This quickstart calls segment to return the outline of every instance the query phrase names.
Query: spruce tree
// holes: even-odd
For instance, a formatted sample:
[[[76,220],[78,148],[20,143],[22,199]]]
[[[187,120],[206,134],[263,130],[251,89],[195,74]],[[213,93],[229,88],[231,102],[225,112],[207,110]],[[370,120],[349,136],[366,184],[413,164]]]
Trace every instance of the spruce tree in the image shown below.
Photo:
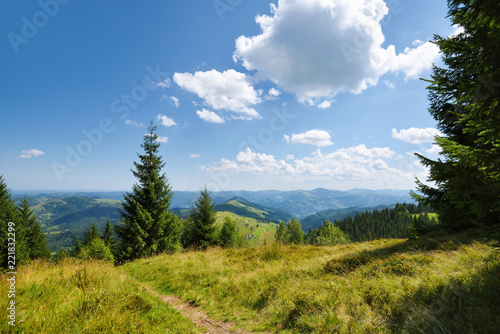
[[[165,165],[159,153],[159,147],[158,136],[155,132],[157,128],[151,124],[141,146],[144,150],[144,154],[138,154],[139,162],[134,162],[135,169],[131,171],[138,182],[134,185],[131,192],[125,193],[121,211],[121,225],[115,225],[115,230],[121,241],[120,246],[120,260],[128,260],[148,255],[157,254],[164,251],[174,251],[180,248],[181,223],[169,210],[171,199],[173,194],[167,178],[162,169]]]
[[[298,221],[294,218],[292,218],[292,219],[287,225],[287,239],[288,243],[298,245],[303,244],[304,238],[304,233],[301,226],[300,222]]]
[[[62,248],[57,254],[54,259],[55,262],[59,262],[69,257],[69,254],[66,249]]]
[[[45,240],[45,235],[42,231],[42,228],[38,222],[33,211],[30,207],[27,199],[25,197],[21,202],[19,209],[19,223],[26,227],[26,239],[27,245],[29,252],[29,257],[31,260],[40,259],[50,259],[50,252],[49,247],[47,244],[47,240]]]
[[[456,230],[480,226],[498,230],[500,225],[500,56],[500,6],[498,0],[448,0],[449,16],[453,24],[463,28],[463,32],[447,38],[436,36],[435,41],[442,53],[445,68],[434,67],[429,88],[430,112],[437,121],[443,136],[435,140],[442,150],[441,158],[435,161],[418,154],[422,163],[430,169],[429,181],[435,182],[435,186],[428,186],[417,180],[419,194],[413,196],[422,204],[429,205],[439,213],[439,224],[449,229]]]
[[[28,242],[27,227],[29,220],[34,218],[30,214],[30,209],[28,201],[26,195],[21,202],[18,208],[18,222],[16,225],[16,263],[21,264],[28,262],[30,259],[30,251]]]
[[[71,257],[78,257],[82,247],[81,243],[78,239],[74,247],[70,254]]]
[[[284,222],[282,221],[281,221],[276,231],[275,238],[277,244],[285,244],[287,240],[286,239],[286,226]]]
[[[216,244],[216,218],[214,210],[215,204],[210,193],[206,187],[205,188],[196,199],[189,218],[192,220],[192,228],[191,237],[193,244],[201,248],[205,248]]]
[[[232,219],[229,217],[225,217],[224,222],[220,231],[219,238],[219,242],[220,246],[225,247],[233,247],[237,245],[238,239],[238,235],[237,231],[236,222]]]
[[[108,219],[102,233],[102,239],[104,242],[106,246],[107,246],[113,251],[115,247],[115,240],[113,234],[113,229],[109,219]]]
[[[95,223],[93,222],[86,232],[83,241],[83,246],[87,246],[91,244],[94,239],[100,238],[99,232]]]

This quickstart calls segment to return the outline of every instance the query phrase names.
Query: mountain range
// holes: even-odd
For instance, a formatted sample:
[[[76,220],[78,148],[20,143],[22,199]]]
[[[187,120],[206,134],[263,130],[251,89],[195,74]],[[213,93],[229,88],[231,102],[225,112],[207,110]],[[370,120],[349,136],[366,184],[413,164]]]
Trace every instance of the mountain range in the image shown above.
[[[274,190],[252,191],[221,191],[212,193],[215,204],[222,204],[234,198],[242,198],[250,202],[267,207],[279,209],[289,212],[296,218],[301,219],[325,210],[342,209],[354,207],[369,207],[381,205],[389,205],[397,203],[413,203],[414,201],[407,190],[379,190],[355,189],[343,191],[319,188],[312,190],[307,190],[284,191]],[[124,192],[67,192],[65,193],[45,193],[29,196],[29,200],[32,205],[40,204],[55,198],[76,197],[83,196],[95,199],[101,199],[122,200]],[[191,208],[199,192],[189,191],[175,191],[171,203],[171,208],[177,208],[182,209]],[[25,196],[17,192],[14,197],[20,198]]]

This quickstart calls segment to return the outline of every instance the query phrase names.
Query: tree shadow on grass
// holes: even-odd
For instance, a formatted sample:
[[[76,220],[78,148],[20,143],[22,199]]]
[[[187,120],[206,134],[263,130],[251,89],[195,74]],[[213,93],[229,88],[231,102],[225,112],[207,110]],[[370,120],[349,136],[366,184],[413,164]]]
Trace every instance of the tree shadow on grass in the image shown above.
[[[325,271],[330,273],[339,274],[344,274],[352,272],[362,266],[369,264],[373,262],[390,258],[397,254],[411,254],[419,252],[426,252],[438,250],[450,251],[459,249],[462,245],[471,244],[478,240],[479,235],[477,231],[473,230],[469,230],[456,235],[443,234],[437,233],[400,243],[370,250],[364,250],[357,252],[351,253],[341,257],[334,258],[328,261],[325,266]]]
[[[405,319],[391,319],[392,328],[395,332],[412,333],[438,333],[442,334],[479,333],[498,333],[500,326],[500,271],[500,256],[498,252],[494,252],[487,257],[473,275],[449,276],[434,284],[428,282],[421,285],[411,298],[405,302],[407,310]]]

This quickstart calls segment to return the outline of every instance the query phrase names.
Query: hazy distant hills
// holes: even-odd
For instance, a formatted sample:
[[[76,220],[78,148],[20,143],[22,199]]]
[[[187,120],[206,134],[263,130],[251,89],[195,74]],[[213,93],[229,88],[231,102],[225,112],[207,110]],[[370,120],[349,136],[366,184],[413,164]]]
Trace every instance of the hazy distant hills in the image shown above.
[[[106,199],[94,199],[89,197],[81,196],[61,197],[57,198],[42,196],[29,197],[33,210],[41,225],[45,227],[44,230],[73,229],[82,230],[86,228],[94,221],[98,226],[105,224],[107,219],[117,223],[120,216],[118,210],[121,206],[121,201]]]
[[[393,205],[396,203],[413,202],[407,191],[391,190],[383,190],[375,191],[363,189],[355,189],[348,191],[340,191],[323,189],[319,188],[311,191],[298,190],[294,191],[225,191],[213,193],[216,211],[233,214],[241,220],[246,218],[261,222],[270,222],[277,223],[281,221],[288,222],[293,216],[300,220],[304,231],[321,226],[326,219],[332,221],[354,215],[358,212],[362,212]],[[80,192],[48,193],[28,194],[28,199],[47,236],[47,240],[52,251],[73,245],[77,240],[82,238],[85,231],[94,221],[101,231],[108,218],[112,223],[119,223],[119,210],[124,192]],[[184,218],[188,215],[199,192],[176,191],[171,202],[171,210],[179,216]],[[25,196],[16,192],[13,197],[18,201]]]
[[[213,193],[216,204],[221,204],[235,197],[243,198],[247,201],[268,207],[284,210],[290,213],[299,219],[312,215],[325,210],[336,209],[341,209],[360,206],[361,207],[369,207],[381,205],[389,205],[397,203],[413,203],[414,201],[407,190],[378,190],[356,189],[345,191],[341,191],[318,188],[310,191],[299,190],[293,191],[278,191],[274,190],[264,191],[225,191]],[[190,208],[194,200],[199,193],[195,192],[184,192],[175,192],[172,201],[172,207],[186,208]]]
[[[345,191],[331,190],[319,188],[308,191],[303,190],[287,191],[270,190],[260,191],[222,191],[213,193],[215,204],[222,204],[236,197],[242,198],[250,202],[270,208],[280,209],[289,212],[297,218],[301,219],[325,210],[342,209],[354,207],[372,207],[380,205],[389,205],[397,203],[413,203],[414,201],[406,190],[378,190],[356,189]],[[40,204],[58,198],[86,196],[95,199],[123,200],[123,192],[92,192],[86,193],[82,192],[39,194],[28,198],[33,205]],[[199,192],[183,191],[175,191],[171,204],[171,208],[191,208]],[[21,194],[16,194],[15,198],[21,198]]]
[[[289,212],[281,209],[266,207],[265,206],[250,202],[240,197],[235,197],[222,204],[215,205],[215,211],[219,212],[222,211],[231,212],[236,214],[240,216],[252,218],[261,221],[277,223],[281,221],[287,222],[293,218],[293,215]]]

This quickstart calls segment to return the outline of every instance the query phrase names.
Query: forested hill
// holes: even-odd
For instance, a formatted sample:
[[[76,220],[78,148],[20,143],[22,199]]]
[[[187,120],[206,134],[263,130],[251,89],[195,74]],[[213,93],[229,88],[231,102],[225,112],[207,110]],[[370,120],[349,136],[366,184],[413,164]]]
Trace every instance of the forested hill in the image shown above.
[[[254,191],[222,191],[213,193],[213,197],[216,204],[222,204],[236,197],[242,198],[253,203],[290,212],[296,218],[301,219],[325,210],[334,209],[340,209],[358,206],[365,207],[377,206],[382,204],[391,205],[404,202],[409,203],[414,201],[407,190],[379,190],[355,189],[342,191],[318,188],[313,190],[278,191],[276,190]],[[176,191],[172,199],[172,207],[185,208],[191,207],[198,193],[194,192]]]
[[[353,217],[347,217],[341,220],[335,221],[335,225],[339,227],[341,230],[349,235],[352,241],[366,241],[375,240],[381,238],[403,238],[412,235],[415,227],[425,230],[437,224],[435,216],[430,214],[430,208],[423,206],[418,207],[413,204],[398,204],[392,209],[374,210],[370,212],[358,213]]]
[[[73,228],[82,225],[90,225],[93,221],[97,223],[105,222],[108,219],[115,220],[119,219],[119,213],[118,208],[122,207],[120,201],[105,199],[95,199],[83,196],[58,198],[45,201],[32,207],[35,214],[42,227],[49,228],[59,226],[62,228]]]
[[[92,223],[96,223],[98,228],[102,229],[108,219],[112,223],[119,223],[119,208],[122,206],[120,201],[105,199],[95,199],[83,196],[76,196],[60,198],[56,198],[44,196],[35,196],[28,199],[33,203],[39,203],[31,207],[45,234],[50,249],[53,253],[63,247],[70,247],[83,238],[84,233]]]
[[[291,213],[281,209],[267,207],[265,206],[250,202],[240,197],[236,197],[226,202],[215,206],[215,211],[225,211],[234,213],[241,216],[253,218],[261,221],[268,222],[278,223],[281,221],[287,222],[293,218],[293,215]]]
[[[375,210],[379,210],[387,208],[393,208],[394,204],[390,205],[381,205],[374,207],[351,207],[343,209],[333,209],[325,210],[309,216],[301,220],[302,229],[306,232],[310,229],[318,228],[322,226],[325,221],[333,222],[336,220],[341,220],[347,217],[353,217],[358,213],[369,212]]]

